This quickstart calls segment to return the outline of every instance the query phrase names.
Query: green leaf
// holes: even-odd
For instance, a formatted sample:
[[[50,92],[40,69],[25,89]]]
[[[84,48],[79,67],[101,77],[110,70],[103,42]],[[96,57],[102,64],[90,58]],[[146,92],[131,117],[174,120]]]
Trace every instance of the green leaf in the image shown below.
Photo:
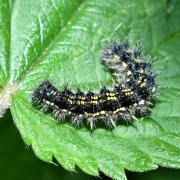
[[[78,173],[70,173],[62,167],[60,165],[54,164],[45,163],[37,158],[32,151],[32,149],[25,146],[17,130],[14,126],[12,122],[12,118],[9,110],[4,116],[0,121],[0,133],[1,131],[0,138],[1,145],[0,152],[0,172],[1,172],[0,176],[2,180],[21,180],[25,179],[28,180],[37,179],[42,180],[57,179],[70,180],[68,179],[79,180],[92,180],[95,178],[82,172],[78,168]],[[176,170],[172,170],[172,174],[168,172],[168,176],[165,172],[164,174],[165,169],[160,169],[162,170],[157,170],[154,176],[157,174],[161,175],[165,177],[171,177],[173,174],[176,175]],[[150,174],[145,173],[145,176],[151,175],[151,171]]]
[[[9,70],[8,72],[9,66],[10,48],[10,35],[9,37],[10,31],[10,8],[8,2],[4,3],[3,0],[0,0],[0,87],[5,84],[9,76]]]
[[[4,87],[0,92],[0,96],[4,101],[0,101],[0,109],[11,101],[11,94],[13,94],[11,108],[12,115],[15,123],[20,132],[25,143],[32,146],[34,153],[41,159],[51,163],[53,155],[63,167],[71,171],[75,171],[75,165],[79,166],[82,170],[91,175],[98,176],[100,170],[110,177],[117,179],[126,179],[124,169],[141,172],[154,169],[160,166],[180,168],[180,101],[179,97],[180,85],[180,66],[179,62],[180,38],[180,2],[173,0],[169,1],[161,0],[144,1],[102,0],[71,0],[67,1],[59,0],[6,1],[0,0],[0,43],[0,87]],[[34,108],[31,103],[31,95],[34,89],[45,79],[49,79],[61,89],[68,83],[74,91],[79,85],[85,92],[89,89],[98,91],[103,85],[112,86],[112,77],[100,62],[101,54],[104,46],[127,37],[132,45],[139,41],[143,42],[143,54],[155,56],[154,69],[161,72],[158,77],[159,91],[158,101],[149,118],[141,119],[132,126],[120,125],[112,131],[105,128],[98,128],[93,131],[86,127],[78,129],[67,123],[57,124],[53,117]]]

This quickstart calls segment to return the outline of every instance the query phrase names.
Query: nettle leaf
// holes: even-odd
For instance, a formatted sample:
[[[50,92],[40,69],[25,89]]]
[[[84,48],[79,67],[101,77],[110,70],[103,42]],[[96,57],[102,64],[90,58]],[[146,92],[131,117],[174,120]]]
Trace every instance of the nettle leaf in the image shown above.
[[[44,161],[52,162],[53,155],[63,167],[70,171],[75,171],[75,165],[79,166],[82,170],[91,175],[98,176],[100,170],[108,176],[117,179],[126,179],[124,169],[141,172],[154,169],[160,166],[180,168],[180,101],[179,97],[180,87],[180,24],[179,20],[180,14],[180,1],[170,0],[133,1],[115,0],[70,0],[66,1],[62,0],[8,1],[0,0],[0,109],[1,113],[10,106],[14,121],[26,144],[31,145],[36,155]],[[132,126],[119,125],[116,129],[111,131],[105,128],[98,128],[92,132],[88,127],[76,128],[67,123],[57,123],[51,116],[40,111],[31,105],[31,95],[34,89],[44,80],[49,79],[60,89],[68,83],[74,90],[79,87],[84,90],[97,90],[104,85],[111,86],[112,78],[110,74],[103,66],[100,61],[102,51],[105,46],[115,41],[122,40],[127,37],[133,46],[139,40],[143,45],[143,53],[155,57],[153,68],[160,72],[157,79],[159,86],[159,97],[150,117],[145,119],[141,119]]]

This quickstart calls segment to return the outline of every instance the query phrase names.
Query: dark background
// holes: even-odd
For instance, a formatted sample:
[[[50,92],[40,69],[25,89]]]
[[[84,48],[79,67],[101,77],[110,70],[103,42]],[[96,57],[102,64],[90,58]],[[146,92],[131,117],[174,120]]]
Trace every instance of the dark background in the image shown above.
[[[0,119],[0,143],[1,141],[0,148],[0,180],[31,180],[35,179],[42,180],[64,180],[79,179],[77,180],[109,179],[104,174],[100,173],[100,178],[87,175],[77,168],[77,172],[75,173],[69,172],[62,168],[61,165],[57,166],[42,161],[37,158],[32,151],[31,147],[26,146],[22,140],[20,135],[17,129],[13,123],[11,115],[9,111],[8,111],[3,118]],[[129,180],[180,180],[180,170],[164,168],[159,168],[159,169],[147,172],[142,173],[126,172],[128,179]]]

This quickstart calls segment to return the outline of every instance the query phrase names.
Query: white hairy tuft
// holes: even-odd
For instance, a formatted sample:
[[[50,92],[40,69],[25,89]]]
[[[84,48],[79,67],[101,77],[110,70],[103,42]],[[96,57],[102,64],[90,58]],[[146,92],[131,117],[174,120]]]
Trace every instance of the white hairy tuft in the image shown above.
[[[2,117],[5,112],[11,105],[12,98],[17,89],[18,88],[14,85],[8,85],[6,86],[2,89],[0,89],[0,117]]]

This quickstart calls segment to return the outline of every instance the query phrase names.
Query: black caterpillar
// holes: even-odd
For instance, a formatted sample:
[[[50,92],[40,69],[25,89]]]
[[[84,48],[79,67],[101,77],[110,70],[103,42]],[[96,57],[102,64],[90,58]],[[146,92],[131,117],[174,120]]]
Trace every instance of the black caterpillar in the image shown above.
[[[113,88],[109,90],[105,87],[102,88],[98,94],[93,92],[82,92],[79,88],[76,93],[74,93],[66,87],[62,92],[55,87],[48,81],[42,82],[39,86],[33,93],[32,98],[32,102],[36,104],[41,106],[45,111],[52,111],[55,117],[60,120],[63,120],[68,117],[71,119],[72,123],[79,126],[86,119],[92,130],[95,126],[95,123],[100,121],[104,122],[107,126],[112,128],[116,127],[117,122],[122,120],[126,122],[131,122],[137,118],[135,117],[140,117],[148,115],[151,109],[150,108],[153,104],[154,94],[156,90],[156,86],[155,81],[156,73],[153,72],[151,68],[151,62],[145,60],[141,55],[141,49],[138,45],[134,50],[130,49],[127,41],[126,41],[122,43],[116,43],[112,46],[105,48],[102,58],[102,62],[113,72],[115,84]]]

